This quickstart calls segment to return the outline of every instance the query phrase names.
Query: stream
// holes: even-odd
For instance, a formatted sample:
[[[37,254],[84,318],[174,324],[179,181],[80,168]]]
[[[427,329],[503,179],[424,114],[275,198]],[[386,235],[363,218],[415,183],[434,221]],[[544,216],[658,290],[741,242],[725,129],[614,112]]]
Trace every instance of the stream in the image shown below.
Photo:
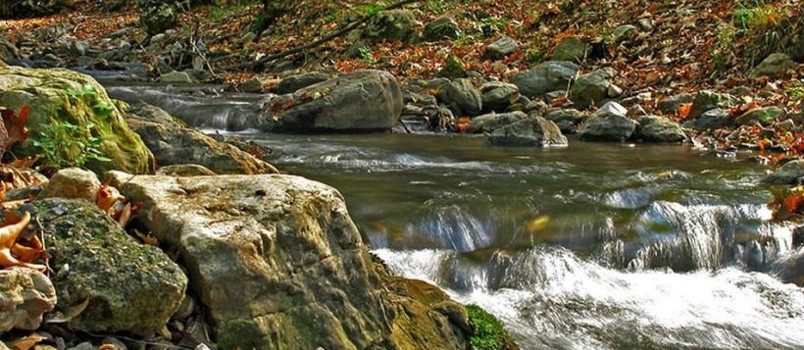
[[[780,261],[804,254],[804,249],[792,250],[792,223],[771,223],[770,192],[758,183],[767,173],[767,168],[741,159],[719,157],[679,145],[585,143],[573,138],[566,149],[496,148],[487,145],[483,137],[392,134],[357,135],[269,135],[246,130],[232,133],[260,143],[274,150],[272,162],[285,173],[304,176],[334,186],[345,196],[351,215],[377,255],[397,274],[434,283],[460,302],[478,304],[500,318],[524,349],[804,349],[804,289],[778,279]],[[242,130],[244,116],[259,112],[249,106],[259,99],[254,96],[234,96],[225,101],[208,104],[202,95],[178,101],[160,91],[134,87],[110,87],[110,94],[120,99],[151,97],[150,103],[157,104],[195,126],[212,129]]]

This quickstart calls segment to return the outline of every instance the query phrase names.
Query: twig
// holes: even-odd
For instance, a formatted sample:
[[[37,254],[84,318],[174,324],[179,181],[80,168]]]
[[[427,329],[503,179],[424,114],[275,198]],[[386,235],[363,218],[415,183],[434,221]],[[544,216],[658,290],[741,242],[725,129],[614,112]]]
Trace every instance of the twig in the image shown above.
[[[307,44],[295,47],[275,54],[264,56],[258,60],[226,68],[228,70],[233,69],[254,68],[265,64],[315,47],[339,37],[345,34],[371,19],[375,14],[374,12],[373,14],[369,14],[339,29],[333,31],[322,37]],[[384,11],[396,9],[409,4],[419,2],[424,0],[404,0],[387,7],[380,11]]]

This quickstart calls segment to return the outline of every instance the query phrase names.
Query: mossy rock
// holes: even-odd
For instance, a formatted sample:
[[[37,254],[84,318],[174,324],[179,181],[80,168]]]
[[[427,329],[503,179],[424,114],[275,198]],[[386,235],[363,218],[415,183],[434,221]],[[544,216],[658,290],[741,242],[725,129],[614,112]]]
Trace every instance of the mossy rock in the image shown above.
[[[89,76],[65,69],[30,69],[18,67],[4,66],[0,68],[0,105],[17,111],[24,105],[30,106],[30,113],[26,125],[31,131],[31,135],[27,141],[15,146],[14,151],[17,156],[31,156],[42,153],[31,141],[38,138],[50,125],[69,123],[79,127],[84,143],[92,137],[103,139],[99,147],[103,156],[111,160],[107,162],[89,160],[85,166],[99,174],[109,170],[121,170],[138,174],[153,173],[154,158],[137,134],[130,129],[124,120],[123,114],[108,96],[104,88]],[[95,91],[85,98],[75,98],[70,96],[68,89],[78,91],[85,88]],[[101,114],[88,101],[90,96],[94,103],[108,109]],[[90,132],[90,124],[95,126]]]
[[[473,350],[518,350],[519,348],[500,320],[495,317],[477,305],[471,304],[465,306],[470,321],[474,329],[472,334],[469,339],[471,345]]]
[[[186,277],[177,264],[158,248],[142,244],[134,240],[94,204],[86,200],[42,199],[21,208],[32,213],[33,221],[40,222],[51,255],[50,264],[56,272],[51,278],[56,289],[58,300],[57,308],[62,310],[79,305],[88,299],[87,308],[67,323],[70,328],[90,332],[123,332],[147,337],[162,329],[181,303],[188,282]]]

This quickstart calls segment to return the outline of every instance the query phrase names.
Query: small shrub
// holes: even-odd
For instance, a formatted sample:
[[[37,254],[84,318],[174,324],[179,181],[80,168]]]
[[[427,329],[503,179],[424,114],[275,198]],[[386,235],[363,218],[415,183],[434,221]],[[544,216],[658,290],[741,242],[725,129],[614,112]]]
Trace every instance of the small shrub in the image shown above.
[[[100,148],[103,141],[100,137],[93,136],[93,132],[97,126],[93,124],[88,125],[86,129],[68,122],[49,124],[37,137],[33,139],[33,144],[41,150],[45,168],[56,169],[73,166],[80,167],[84,166],[89,160],[93,160],[101,162],[108,162],[112,159],[106,158]]]

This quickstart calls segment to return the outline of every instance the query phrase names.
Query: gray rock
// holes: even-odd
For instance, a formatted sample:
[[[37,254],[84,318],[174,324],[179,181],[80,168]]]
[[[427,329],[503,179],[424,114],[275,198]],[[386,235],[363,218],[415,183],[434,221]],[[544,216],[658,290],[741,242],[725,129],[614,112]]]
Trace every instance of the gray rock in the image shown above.
[[[178,17],[172,2],[161,0],[139,0],[138,6],[141,24],[145,27],[146,31],[149,35],[154,35],[165,32],[167,30],[175,27],[178,22]]]
[[[718,108],[726,109],[736,104],[737,99],[727,94],[719,94],[708,90],[698,91],[694,99],[688,119],[693,119],[697,118],[707,111]]]
[[[700,131],[714,129],[724,127],[730,123],[732,119],[729,111],[724,109],[716,108],[707,111],[698,117],[690,120],[684,123],[684,126],[696,130]]]
[[[57,292],[59,308],[64,309],[78,305],[88,299],[88,306],[83,312],[68,322],[71,329],[92,332],[125,332],[147,337],[163,328],[184,297],[187,279],[179,267],[160,249],[137,242],[94,204],[86,201],[53,198],[34,201],[23,209],[32,211],[32,216],[41,223],[42,234],[47,234],[49,250],[52,256],[50,264],[56,272],[52,279]]]
[[[131,200],[144,202],[139,220],[164,244],[179,251],[192,281],[191,285],[214,328],[219,348],[270,349],[368,349],[372,343],[398,349],[462,349],[468,347],[460,331],[446,317],[430,306],[450,300],[433,287],[424,288],[388,274],[383,266],[374,262],[356,226],[349,216],[342,196],[331,187],[299,177],[278,175],[194,177],[135,176],[112,171],[107,178]],[[434,299],[424,302],[414,298],[423,293]],[[405,285],[408,293],[398,292]]]
[[[86,56],[88,51],[90,48],[89,44],[84,41],[76,40],[71,42],[70,47],[70,53],[75,56],[79,57],[84,56]]]
[[[775,122],[781,120],[785,113],[785,111],[778,107],[773,106],[767,107],[757,108],[746,112],[735,119],[735,124],[739,126],[746,125],[751,125],[757,123],[759,123],[764,126],[770,126]]]
[[[804,287],[804,250],[798,249],[800,250],[794,251],[775,262],[772,270],[776,276],[785,283],[792,283],[800,287]]]
[[[560,61],[582,62],[586,56],[587,46],[584,41],[577,37],[570,37],[565,39],[555,47],[554,51],[551,57],[553,60]]]
[[[292,75],[282,79],[276,88],[275,92],[278,94],[285,94],[292,93],[300,89],[325,81],[330,78],[327,74],[319,72],[310,72],[307,73]]]
[[[479,91],[474,87],[469,79],[458,79],[443,87],[439,94],[438,99],[450,108],[454,115],[459,116],[477,116],[482,110],[482,99]]]
[[[50,180],[48,184],[37,198],[55,198],[82,199],[94,202],[101,185],[101,182],[93,172],[78,168],[69,168],[59,170]]]
[[[580,76],[575,82],[570,91],[570,98],[578,109],[585,109],[592,105],[599,104],[607,98],[609,87],[611,84],[610,79],[614,77],[616,73],[612,68],[605,68]]]
[[[694,99],[694,95],[687,93],[682,93],[677,95],[665,98],[659,101],[657,107],[663,114],[668,115],[676,114],[679,112],[679,108],[684,104],[688,103],[692,103]]]
[[[213,176],[217,174],[211,170],[203,165],[193,164],[178,164],[176,165],[170,165],[159,168],[156,173],[157,175],[174,176]]]
[[[567,138],[562,134],[557,125],[553,122],[537,116],[538,117],[530,118],[500,128],[491,133],[489,137],[489,143],[496,146],[517,147],[565,147],[568,145]]]
[[[625,24],[627,25],[622,25],[616,28],[613,33],[614,41],[615,43],[619,43],[631,40],[635,37],[638,31],[638,28],[629,24]]]
[[[8,41],[3,33],[0,33],[0,65],[3,62],[7,62],[16,61],[19,57],[19,51],[15,45]]]
[[[544,101],[538,100],[534,100],[529,102],[523,107],[523,112],[530,114],[534,113],[538,115],[542,115],[547,111],[549,107]]]
[[[648,18],[643,18],[637,21],[638,28],[639,27],[642,31],[648,32],[653,31],[654,27],[652,20]]]
[[[677,142],[682,141],[687,137],[680,125],[676,122],[669,119],[657,116],[646,116],[639,119],[639,126],[636,131],[634,138],[640,139],[645,141],[654,142]]]
[[[362,33],[363,37],[367,38],[374,41],[380,41],[384,40],[391,41],[406,41],[412,39],[421,25],[416,19],[412,11],[405,10],[392,10],[388,11],[382,11],[371,17]]]
[[[186,72],[182,72],[174,71],[162,75],[160,79],[161,83],[174,84],[187,84],[198,83]]]
[[[28,268],[14,267],[0,270],[0,335],[13,329],[18,329],[31,331],[38,329],[42,321],[43,314],[53,310],[57,302],[56,292],[48,277],[39,272]]]
[[[463,64],[460,59],[453,55],[451,55],[447,60],[445,66],[439,70],[436,74],[437,77],[444,78],[448,78],[452,79],[463,78],[467,76],[467,74],[464,68]]]
[[[768,77],[778,77],[784,74],[789,70],[794,68],[796,64],[791,57],[783,53],[773,53],[766,58],[752,70],[751,75],[755,78],[767,76]]]
[[[509,125],[528,118],[528,117],[525,113],[517,111],[518,112],[504,113],[499,114],[495,113],[482,115],[472,119],[467,131],[469,133],[490,133],[504,126]]]
[[[504,36],[493,43],[486,48],[485,55],[486,57],[497,60],[502,59],[511,54],[515,52],[519,49],[519,45],[512,37]]]
[[[259,93],[263,92],[264,85],[262,80],[256,77],[247,80],[241,83],[239,87],[240,91],[248,93]]]
[[[489,83],[481,86],[481,98],[483,110],[485,112],[503,112],[507,110],[512,103],[516,101],[519,97],[517,85],[501,83]]]
[[[626,116],[625,108],[614,102],[610,102],[587,118],[580,128],[579,133],[582,139],[593,141],[624,141],[630,138],[633,134],[638,124],[636,121]]]
[[[574,78],[580,67],[573,62],[559,61],[549,61],[540,64],[524,72],[519,73],[513,76],[511,82],[517,86],[521,94],[530,98],[535,98],[552,91],[561,90],[566,91],[570,80]]]
[[[804,178],[804,160],[798,159],[786,163],[779,168],[778,170],[771,174],[763,180],[764,183],[772,185],[796,185],[801,183]]]
[[[427,24],[424,30],[424,39],[427,41],[437,41],[447,39],[457,40],[460,36],[461,32],[457,22],[451,16],[442,16]]]
[[[584,115],[582,112],[575,109],[558,109],[546,113],[545,118],[555,123],[560,129],[563,134],[573,134],[577,132],[577,126],[584,120]]]

